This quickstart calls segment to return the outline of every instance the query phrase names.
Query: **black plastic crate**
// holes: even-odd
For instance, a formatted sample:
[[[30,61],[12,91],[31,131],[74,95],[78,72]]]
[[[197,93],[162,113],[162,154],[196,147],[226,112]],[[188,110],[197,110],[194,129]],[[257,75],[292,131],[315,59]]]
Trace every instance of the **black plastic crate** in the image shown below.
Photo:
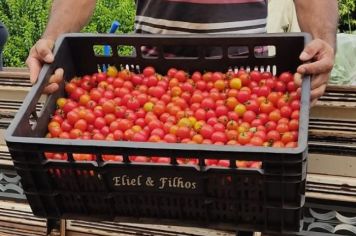
[[[35,215],[47,218],[68,218],[118,220],[140,222],[156,222],[180,225],[189,225],[235,229],[235,228],[278,233],[299,231],[302,224],[302,210],[305,200],[305,191],[310,89],[310,77],[305,77],[302,86],[301,111],[298,147],[281,149],[265,147],[255,147],[148,143],[44,139],[50,117],[54,110],[56,99],[64,95],[64,83],[61,84],[59,91],[49,96],[41,112],[34,113],[35,107],[50,76],[57,67],[65,68],[65,79],[69,80],[74,76],[94,73],[103,65],[114,65],[129,68],[133,70],[141,70],[146,66],[154,66],[158,72],[165,73],[171,66],[191,72],[195,70],[225,71],[239,67],[272,70],[277,73],[285,71],[295,71],[300,62],[299,55],[310,38],[306,33],[293,34],[231,35],[192,35],[186,36],[156,35],[101,35],[75,34],[64,35],[56,42],[54,64],[45,65],[40,74],[38,83],[34,85],[7,131],[6,140],[17,171],[22,178],[22,184],[29,202]],[[129,155],[162,156],[171,158],[171,164],[148,164],[130,163]],[[172,46],[195,48],[195,54],[183,57],[167,58],[163,53]],[[238,169],[235,164],[235,160],[253,160],[262,162],[262,169]],[[230,168],[208,168],[203,161],[210,158],[230,160]],[[271,57],[255,55],[255,46],[274,46],[277,54]],[[97,155],[97,160],[92,162],[74,162],[72,153],[88,153]],[[44,152],[54,152],[67,153],[69,161],[49,161],[44,158]],[[97,56],[92,47],[96,45],[110,45],[112,56]],[[123,155],[124,163],[104,163],[100,157],[105,154]],[[177,165],[177,157],[199,158],[199,166],[189,166]],[[145,56],[141,50],[141,46],[155,46],[158,55],[149,57]],[[243,55],[236,56],[229,53],[233,47],[244,47],[248,52]],[[133,50],[131,56],[121,56],[117,49],[129,45]],[[220,52],[209,56],[210,51]]]

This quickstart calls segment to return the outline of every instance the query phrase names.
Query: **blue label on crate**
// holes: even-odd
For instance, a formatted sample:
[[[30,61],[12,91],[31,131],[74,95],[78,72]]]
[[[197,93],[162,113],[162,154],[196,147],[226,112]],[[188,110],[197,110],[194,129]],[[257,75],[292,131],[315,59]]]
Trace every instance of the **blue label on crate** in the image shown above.
[[[124,174],[122,175],[113,177],[113,183],[115,187],[142,187],[153,188],[159,190],[179,189],[184,190],[197,190],[197,182],[185,179],[185,178],[177,176],[173,177],[164,176],[160,177],[156,177],[141,175],[135,175],[133,176]]]

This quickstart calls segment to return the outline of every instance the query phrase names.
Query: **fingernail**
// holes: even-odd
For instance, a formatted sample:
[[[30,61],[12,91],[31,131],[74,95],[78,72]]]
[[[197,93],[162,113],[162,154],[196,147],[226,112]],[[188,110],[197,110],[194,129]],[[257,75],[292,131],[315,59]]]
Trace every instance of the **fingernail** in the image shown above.
[[[303,60],[307,60],[309,58],[309,54],[303,51],[300,56],[300,59]]]
[[[307,71],[306,70],[304,67],[299,67],[298,69],[298,73],[303,74]]]
[[[302,84],[302,80],[301,75],[302,74],[296,73],[294,77],[294,81],[296,85],[300,86]]]
[[[47,62],[52,62],[53,60],[54,59],[52,54],[47,54],[45,58],[43,59]]]
[[[62,77],[64,73],[64,71],[61,67],[60,69],[59,67],[58,72]]]

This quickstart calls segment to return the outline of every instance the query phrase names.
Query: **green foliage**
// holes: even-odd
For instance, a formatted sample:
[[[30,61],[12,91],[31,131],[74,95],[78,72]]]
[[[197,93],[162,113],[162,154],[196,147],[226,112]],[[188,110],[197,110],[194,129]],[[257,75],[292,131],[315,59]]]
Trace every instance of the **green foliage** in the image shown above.
[[[89,24],[84,28],[83,32],[89,32],[106,33],[110,27],[113,21],[116,20],[120,22],[120,27],[117,33],[127,33],[133,31],[133,25],[135,14],[135,4],[133,0],[98,0],[95,11],[93,16]]]
[[[120,22],[120,26],[116,33],[125,33],[132,32],[134,29],[135,8],[135,4],[133,0],[101,0],[97,2],[95,11],[93,16],[90,22],[83,30],[83,32],[107,33],[113,21],[116,20]],[[121,55],[130,55],[132,51],[130,48],[125,48],[121,53]],[[100,54],[102,49],[98,48],[99,51],[96,52]]]
[[[23,66],[29,50],[34,43],[40,36],[47,22],[48,10],[50,4],[50,0],[0,0],[0,19],[5,24],[8,29],[10,36],[4,50],[4,64],[7,66]]]
[[[355,0],[339,0],[339,4],[340,22],[340,31],[345,31],[350,33],[351,32],[356,30],[356,4]]]
[[[5,24],[8,29],[10,36],[3,52],[4,62],[5,66],[24,66],[29,51],[32,46],[41,36],[46,25],[52,0],[0,0],[0,20]],[[118,33],[126,33],[133,30],[133,26],[135,10],[135,4],[133,0],[98,0],[94,14],[87,27],[84,28],[83,32],[102,33],[107,32],[114,20],[118,20],[121,23]]]

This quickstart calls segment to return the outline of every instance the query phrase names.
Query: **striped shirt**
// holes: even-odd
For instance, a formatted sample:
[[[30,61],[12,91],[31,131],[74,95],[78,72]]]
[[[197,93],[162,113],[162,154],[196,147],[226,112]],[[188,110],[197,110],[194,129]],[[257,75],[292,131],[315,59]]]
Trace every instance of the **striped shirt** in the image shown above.
[[[135,23],[135,31],[139,33],[164,34],[210,33],[238,33],[242,34],[255,33],[266,33],[267,4],[267,0],[136,0],[137,9]]]

